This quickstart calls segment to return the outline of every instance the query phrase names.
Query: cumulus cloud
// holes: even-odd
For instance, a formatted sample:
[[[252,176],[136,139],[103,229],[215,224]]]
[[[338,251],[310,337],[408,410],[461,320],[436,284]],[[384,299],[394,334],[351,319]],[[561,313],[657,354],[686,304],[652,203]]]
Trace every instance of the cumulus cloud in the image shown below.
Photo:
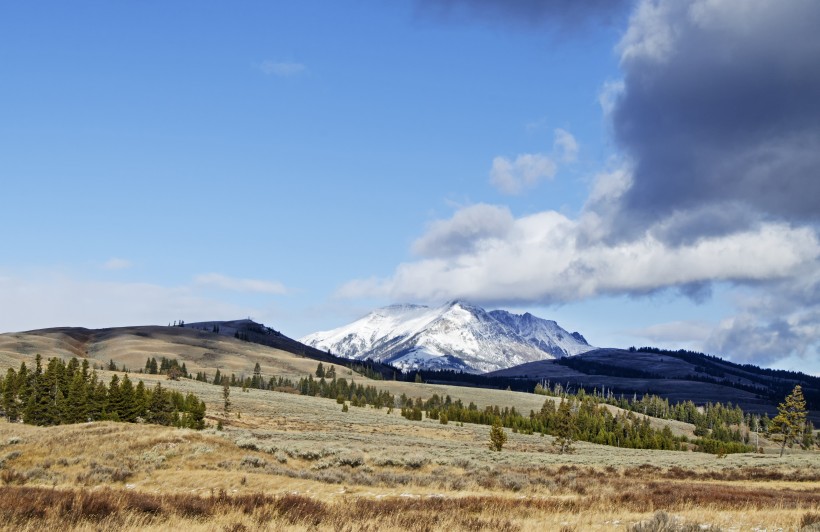
[[[253,279],[235,278],[216,273],[209,273],[196,276],[194,282],[200,285],[206,285],[224,290],[253,293],[279,295],[287,292],[286,287],[278,282]]]
[[[507,194],[518,194],[527,188],[531,188],[541,180],[554,178],[557,167],[553,160],[543,154],[523,154],[517,156],[515,160],[500,156],[494,158],[490,174],[490,181],[501,192]]]
[[[487,304],[546,304],[576,301],[607,295],[639,296],[669,290],[700,303],[710,298],[713,284],[722,283],[738,294],[735,313],[707,331],[703,324],[673,324],[644,331],[658,338],[699,344],[703,349],[742,361],[767,363],[787,357],[817,357],[820,340],[820,149],[820,32],[820,3],[810,0],[783,2],[760,0],[638,0],[618,48],[623,79],[605,82],[598,98],[621,154],[618,168],[598,173],[579,215],[572,217],[549,210],[515,218],[505,207],[481,205],[457,211],[452,218],[433,223],[414,246],[421,259],[399,265],[390,277],[354,280],[338,291],[344,297],[380,297],[398,301],[464,298]],[[516,193],[556,174],[558,161],[565,163],[577,157],[577,144],[557,130],[552,154],[527,154],[513,159],[498,157],[493,163],[492,182],[504,193]],[[431,1],[425,4],[481,17],[538,17],[563,5],[542,3]],[[594,2],[581,2],[578,9],[594,7]]]
[[[498,156],[494,158],[490,172],[490,181],[500,192],[510,195],[518,194],[537,185],[542,180],[554,178],[558,169],[557,160],[563,163],[573,163],[577,158],[579,147],[578,143],[572,134],[562,129],[555,129],[554,134],[554,139],[552,155],[538,154],[520,154],[513,160],[503,156]]]
[[[573,135],[567,131],[559,128],[555,130],[555,136],[554,149],[558,157],[562,162],[569,163],[574,162],[577,158],[579,147],[578,143]]]
[[[737,314],[722,321],[704,342],[704,348],[717,353],[730,353],[736,360],[758,363],[770,363],[790,354],[797,359],[816,361],[820,355],[820,271],[814,263],[808,265],[795,275],[752,289],[747,293],[738,295],[736,303],[738,310]]]
[[[513,217],[508,208],[484,204],[477,204],[460,210],[449,220],[440,220],[431,224],[426,234],[415,241],[413,245],[414,252],[421,256],[432,257],[450,257],[475,250],[482,242],[497,239],[502,239],[508,234],[514,223]]]
[[[399,265],[391,278],[348,284],[340,292],[348,297],[386,297],[393,300],[437,300],[460,298],[489,303],[558,303],[616,294],[641,295],[672,287],[698,294],[698,284],[716,282],[757,283],[786,278],[814,263],[820,256],[820,243],[814,231],[781,223],[763,223],[754,229],[721,236],[706,237],[680,246],[671,246],[647,232],[640,238],[615,244],[582,238],[585,224],[553,211],[547,211],[514,219],[499,218],[499,228],[494,232],[488,225],[473,236],[463,230],[464,222],[480,211],[466,211],[433,225],[428,233],[419,239],[427,258]],[[452,238],[456,239],[458,246],[451,245]]]
[[[302,74],[307,71],[307,67],[303,64],[294,62],[279,62],[267,60],[257,65],[257,68],[264,73],[268,75],[274,75],[278,77],[293,77]]]
[[[625,195],[617,230],[630,235],[672,214],[678,216],[677,227],[668,234],[673,241],[700,235],[706,226],[726,234],[761,218],[775,217],[796,222],[816,222],[820,217],[820,122],[820,32],[820,3],[809,0],[796,0],[792,2],[729,0],[642,0],[634,12],[619,47],[624,78],[616,97],[608,96],[616,139],[634,166],[633,185]],[[741,216],[720,215],[713,223],[704,223],[701,216],[686,215],[699,210],[713,215],[727,208]]]

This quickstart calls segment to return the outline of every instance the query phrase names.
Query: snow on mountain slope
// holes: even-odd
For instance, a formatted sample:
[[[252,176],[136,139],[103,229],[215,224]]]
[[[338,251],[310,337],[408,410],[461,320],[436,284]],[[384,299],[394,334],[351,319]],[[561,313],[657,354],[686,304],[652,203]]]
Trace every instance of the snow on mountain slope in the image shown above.
[[[554,354],[562,351],[566,357],[586,352],[593,349],[579,332],[569,333],[558,325],[555,321],[542,319],[527,313],[520,315],[513,314],[502,310],[495,310],[488,313],[498,320],[508,325],[521,336],[544,351]]]
[[[488,311],[461,301],[454,301],[435,308],[416,305],[395,305],[378,309],[350,324],[330,331],[313,333],[299,340],[303,343],[351,359],[372,359],[391,364],[403,369],[451,369],[469,372],[489,372],[537,360],[573,355],[593,349],[579,333],[569,333],[554,322],[538,318],[530,314],[518,315],[503,311]]]

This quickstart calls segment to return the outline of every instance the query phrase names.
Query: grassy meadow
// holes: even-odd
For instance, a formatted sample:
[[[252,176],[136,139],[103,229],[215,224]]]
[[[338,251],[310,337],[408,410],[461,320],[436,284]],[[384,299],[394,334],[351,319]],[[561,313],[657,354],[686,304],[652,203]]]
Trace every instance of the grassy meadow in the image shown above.
[[[765,454],[738,454],[721,457],[702,453],[624,449],[577,442],[574,454],[556,454],[550,436],[516,434],[507,430],[508,440],[502,452],[489,451],[489,426],[405,420],[397,411],[350,406],[347,413],[333,400],[270,391],[230,389],[231,411],[224,413],[221,387],[189,380],[173,381],[132,372],[131,378],[198,395],[208,405],[207,430],[197,431],[142,424],[102,422],[44,428],[0,421],[0,528],[12,530],[37,530],[55,526],[72,530],[352,530],[797,530],[820,519],[820,454],[793,450],[778,459],[775,445],[762,440]],[[137,370],[148,356],[166,356],[186,362],[189,371],[250,373],[257,361],[265,374],[298,378],[316,370],[316,361],[228,338],[199,338],[195,332],[146,337],[134,334],[82,340],[62,356],[85,354],[102,364],[110,359]],[[394,393],[427,398],[434,392],[485,405],[514,406],[523,412],[540,408],[546,398],[524,393],[385,381],[366,381]],[[0,358],[7,368],[34,357],[15,348],[14,342],[28,342],[46,358],[56,355],[44,347],[65,344],[52,334],[43,340],[0,337]],[[692,426],[673,422],[675,432],[691,434]],[[338,367],[339,377],[365,379]],[[112,373],[99,371],[106,380]]]

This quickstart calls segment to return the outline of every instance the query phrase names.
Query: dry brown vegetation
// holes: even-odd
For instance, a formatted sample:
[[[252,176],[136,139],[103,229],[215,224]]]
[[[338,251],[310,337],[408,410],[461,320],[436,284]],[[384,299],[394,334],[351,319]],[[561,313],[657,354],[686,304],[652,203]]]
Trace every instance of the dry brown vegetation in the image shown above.
[[[553,450],[551,437],[508,433],[508,442],[500,454],[488,450],[489,427],[424,420],[414,423],[384,409],[350,407],[345,414],[334,400],[257,390],[231,390],[232,413],[223,415],[221,387],[186,380],[162,382],[164,386],[195,393],[208,404],[210,428],[200,432],[139,424],[95,423],[45,428],[0,422],[0,528],[36,531],[48,526],[79,530],[119,529],[252,530],[598,530],[689,530],[800,529],[820,520],[820,454],[796,451],[779,460],[774,452],[720,457],[700,453],[622,449],[577,442],[575,454],[559,455]],[[509,405],[523,411],[540,407],[544,398],[530,394],[385,382],[367,382],[425,398],[434,391],[481,404]],[[301,376],[315,369],[315,361],[229,339],[220,340],[219,349],[236,350],[226,361],[248,360],[247,373],[258,359],[266,374]],[[143,362],[150,350],[183,360],[195,372],[198,346],[191,339],[168,345],[153,337],[148,347],[131,341]],[[160,376],[130,374],[151,386]],[[101,362],[110,358],[104,350],[95,354]],[[224,431],[213,428],[221,420]]]

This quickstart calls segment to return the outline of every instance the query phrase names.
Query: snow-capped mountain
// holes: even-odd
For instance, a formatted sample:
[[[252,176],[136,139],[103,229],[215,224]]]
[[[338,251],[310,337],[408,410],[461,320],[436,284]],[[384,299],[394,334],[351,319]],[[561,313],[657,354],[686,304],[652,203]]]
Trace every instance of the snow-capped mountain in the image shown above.
[[[582,353],[593,349],[579,332],[569,333],[553,321],[541,319],[530,314],[517,315],[501,310],[488,312],[481,308],[461,301],[454,301],[435,308],[416,305],[394,305],[378,309],[351,324],[329,331],[313,333],[300,339],[302,343],[342,356],[355,359],[371,359],[391,364],[403,369],[451,369],[477,373],[493,371],[537,360],[557,358]]]

